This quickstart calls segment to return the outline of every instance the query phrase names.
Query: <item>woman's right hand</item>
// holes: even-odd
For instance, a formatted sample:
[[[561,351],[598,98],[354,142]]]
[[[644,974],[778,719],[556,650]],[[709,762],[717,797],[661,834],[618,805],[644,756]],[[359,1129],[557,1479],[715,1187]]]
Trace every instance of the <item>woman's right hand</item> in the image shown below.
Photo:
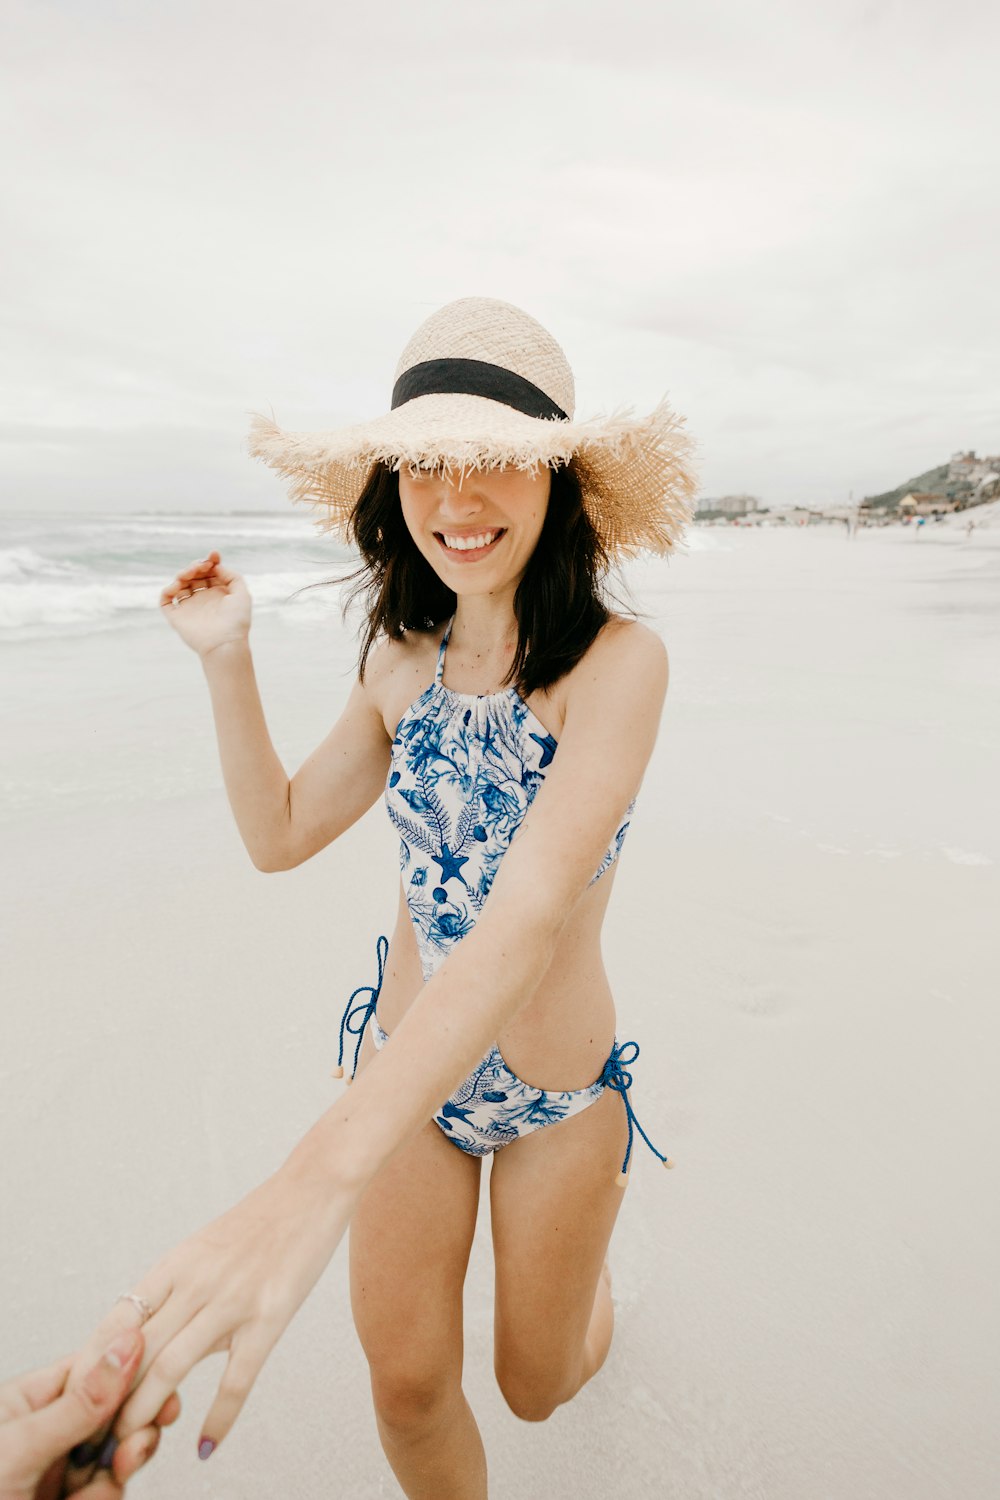
[[[170,1398],[194,1366],[209,1355],[228,1349],[229,1359],[200,1432],[199,1456],[205,1460],[232,1429],[271,1350],[326,1267],[343,1236],[360,1193],[353,1188],[337,1187],[328,1166],[306,1157],[301,1163],[294,1153],[287,1163],[228,1211],[173,1249],[133,1286],[135,1295],[155,1310],[143,1328],[145,1352],[137,1382],[114,1419],[114,1433],[124,1447],[134,1433],[171,1418]],[[69,1389],[75,1388],[111,1341],[135,1323],[135,1306],[121,1297],[78,1355],[69,1376]]]
[[[243,577],[234,571],[222,566],[219,552],[213,551],[181,572],[161,593],[159,601],[168,622],[185,642],[201,657],[225,643],[246,641],[251,621],[251,598]]]

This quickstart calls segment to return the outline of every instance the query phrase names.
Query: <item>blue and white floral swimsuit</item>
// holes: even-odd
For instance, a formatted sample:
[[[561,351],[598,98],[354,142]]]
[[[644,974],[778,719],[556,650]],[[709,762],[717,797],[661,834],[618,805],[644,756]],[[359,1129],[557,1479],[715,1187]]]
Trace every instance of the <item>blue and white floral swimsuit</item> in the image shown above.
[[[400,836],[400,874],[426,981],[473,926],[487,899],[499,864],[545,777],[558,745],[514,687],[489,695],[460,694],[443,685],[445,655],[455,616],[442,634],[434,680],[403,714],[393,741],[385,801],[389,817]],[[588,1106],[610,1086],[622,1094],[628,1115],[629,1140],[621,1175],[626,1176],[635,1126],[663,1164],[674,1164],[655,1149],[635,1119],[627,1092],[633,1081],[625,1066],[638,1058],[638,1045],[616,1043],[600,1077],[587,1088],[573,1091],[540,1090],[523,1082],[508,1068],[496,1044],[434,1116],[436,1124],[454,1143],[469,1154],[485,1155],[534,1130],[570,1117]],[[340,1028],[340,1065],[347,1031],[357,1036],[354,1063],[356,1069],[364,1029],[371,1019],[378,1048],[388,1039],[374,1015],[389,944],[383,935],[377,943],[378,983],[357,988],[349,999]],[[592,885],[618,858],[629,823],[633,801],[592,879]],[[354,1004],[360,993],[370,997]]]

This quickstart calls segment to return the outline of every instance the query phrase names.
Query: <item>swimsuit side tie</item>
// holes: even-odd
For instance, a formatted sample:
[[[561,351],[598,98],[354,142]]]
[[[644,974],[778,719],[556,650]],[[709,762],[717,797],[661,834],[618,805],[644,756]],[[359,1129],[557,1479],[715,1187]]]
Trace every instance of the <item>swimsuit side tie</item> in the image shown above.
[[[343,1069],[345,1038],[347,1032],[357,1037],[353,1063],[348,1083],[353,1080],[356,1073],[365,1030],[375,1011],[377,1001],[382,985],[389,944],[386,935],[379,935],[376,945],[378,975],[376,985],[360,985],[350,995],[340,1024],[338,1062],[332,1077],[343,1077]],[[354,1004],[355,997],[366,993],[371,998]]]
[[[619,1186],[624,1186],[627,1180],[629,1164],[636,1130],[665,1167],[672,1168],[675,1164],[672,1159],[659,1152],[643,1129],[632,1107],[628,1092],[634,1080],[627,1066],[637,1060],[640,1050],[637,1042],[629,1041],[614,1046],[606,1064],[600,1081],[607,1087],[619,1092],[625,1105],[628,1125],[628,1142],[621,1173],[618,1180]]]

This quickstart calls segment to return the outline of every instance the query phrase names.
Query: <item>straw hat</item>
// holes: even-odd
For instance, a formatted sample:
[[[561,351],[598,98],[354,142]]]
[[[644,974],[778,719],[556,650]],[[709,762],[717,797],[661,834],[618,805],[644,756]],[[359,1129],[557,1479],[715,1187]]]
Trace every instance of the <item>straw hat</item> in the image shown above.
[[[290,497],[320,510],[319,528],[346,538],[349,518],[373,465],[381,460],[394,469],[442,466],[446,472],[493,467],[531,468],[539,462],[555,465],[574,461],[588,514],[610,556],[671,552],[692,517],[696,479],[690,463],[693,443],[680,419],[663,400],[649,416],[637,419],[629,410],[583,422],[574,420],[575,396],[573,374],[559,344],[536,320],[510,303],[488,298],[464,298],[446,305],[427,319],[410,339],[397,365],[390,412],[371,421],[328,432],[286,432],[259,414],[252,422],[249,451],[290,481]]]

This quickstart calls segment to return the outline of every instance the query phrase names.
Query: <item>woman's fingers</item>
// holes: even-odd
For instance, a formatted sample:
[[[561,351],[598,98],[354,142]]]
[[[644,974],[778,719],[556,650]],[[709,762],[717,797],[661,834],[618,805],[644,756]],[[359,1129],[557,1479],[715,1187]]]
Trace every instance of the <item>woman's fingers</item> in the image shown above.
[[[215,566],[213,576],[224,584],[229,585],[241,576],[236,571],[223,565],[220,560]]]
[[[279,1335],[280,1329],[270,1336],[259,1324],[254,1330],[243,1329],[233,1337],[229,1358],[214,1401],[202,1425],[199,1447],[199,1456],[207,1458],[231,1431],[261,1370]]]
[[[181,1401],[178,1393],[174,1392],[163,1405],[154,1420],[156,1427],[162,1428],[173,1424],[179,1417],[181,1410]]]
[[[111,1473],[118,1484],[122,1486],[149,1461],[156,1452],[160,1439],[159,1427],[143,1428],[121,1443],[115,1452],[111,1466]]]
[[[210,580],[213,576],[220,561],[220,553],[212,552],[208,556],[193,563],[186,569],[180,570],[172,582],[161,594],[161,602],[164,595],[190,585],[191,582],[198,580]]]
[[[246,589],[243,579],[237,572],[222,565],[219,553],[213,552],[209,557],[179,572],[173,580],[161,592],[158,603],[162,606],[172,605],[176,599],[181,602],[202,589],[220,588],[227,594]]]
[[[155,1352],[117,1416],[114,1425],[115,1434],[121,1441],[150,1424],[190,1371],[203,1358],[226,1347],[229,1341],[229,1328],[217,1309],[208,1304],[168,1339],[153,1334],[151,1324],[147,1344],[147,1350],[153,1345]]]
[[[179,574],[167,587],[162,590],[159,601],[161,605],[172,604],[174,597],[187,598],[193,593],[208,589],[217,589],[225,587],[223,580],[214,575],[210,577],[200,577],[196,575],[188,579]]]
[[[142,1358],[131,1372],[132,1376],[105,1422],[95,1426],[85,1447],[98,1452],[107,1438],[117,1412],[126,1398],[131,1384],[140,1378],[142,1369],[154,1356],[157,1349],[170,1335],[165,1326],[166,1318],[175,1319],[180,1311],[176,1305],[167,1310],[171,1289],[170,1277],[157,1267],[134,1287],[135,1296],[157,1311],[152,1319],[142,1326],[143,1316],[133,1302],[118,1299],[102,1322],[74,1357],[72,1369],[67,1382],[67,1391],[78,1386],[103,1349],[121,1335],[138,1332],[142,1343]],[[92,1479],[94,1459],[81,1453],[72,1457],[66,1484],[67,1493],[77,1493]],[[149,1330],[154,1330],[153,1338],[146,1337]]]
[[[151,1425],[142,1428],[118,1444],[112,1462],[112,1472],[118,1483],[122,1485],[150,1460],[159,1445],[161,1429],[172,1425],[180,1415],[181,1403],[179,1396],[175,1391],[163,1404]]]
[[[176,1316],[179,1310],[173,1307],[168,1310],[172,1289],[171,1275],[165,1270],[155,1267],[131,1289],[132,1294],[153,1311],[153,1318],[144,1322],[144,1315],[132,1301],[119,1298],[75,1356],[69,1384],[78,1383],[82,1373],[98,1360],[102,1352],[118,1335],[141,1327],[145,1346],[143,1367],[147,1366],[168,1335],[162,1332],[164,1315]]]
[[[218,553],[213,553],[207,558],[194,562],[186,568],[179,571],[177,578],[184,582],[210,575],[215,571],[219,558]]]
[[[151,1424],[133,1433],[122,1442],[115,1438],[109,1442],[114,1450],[109,1462],[107,1456],[103,1460],[103,1471],[110,1470],[118,1484],[122,1485],[150,1460],[159,1445],[160,1429],[173,1424],[181,1414],[180,1396],[175,1392],[165,1401]],[[74,1500],[91,1494],[90,1484],[98,1479],[102,1471],[94,1471],[94,1463],[101,1454],[109,1440],[108,1433],[109,1423],[101,1428],[99,1437],[79,1446],[71,1457],[61,1494],[72,1495]]]
[[[220,555],[217,551],[213,551],[204,558],[196,561],[183,571],[180,576],[184,577],[203,572],[211,572],[220,560]]]

